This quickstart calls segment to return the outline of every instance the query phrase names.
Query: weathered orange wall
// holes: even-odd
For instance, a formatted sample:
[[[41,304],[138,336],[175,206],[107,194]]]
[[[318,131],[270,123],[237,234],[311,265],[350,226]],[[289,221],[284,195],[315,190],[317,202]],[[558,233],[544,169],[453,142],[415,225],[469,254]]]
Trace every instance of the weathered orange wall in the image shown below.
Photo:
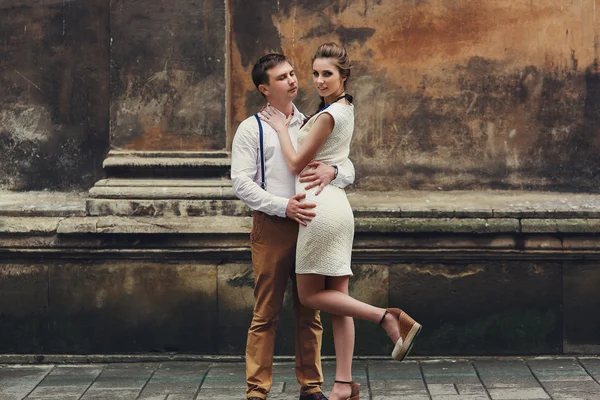
[[[594,0],[554,1],[509,0],[505,1],[449,0],[412,1],[380,0],[311,1],[307,0],[251,1],[231,0],[231,102],[229,144],[239,122],[258,109],[262,101],[249,78],[253,61],[269,51],[283,51],[293,62],[300,78],[301,90],[297,102],[304,112],[313,112],[318,101],[312,85],[309,62],[316,47],[325,41],[336,41],[346,46],[354,62],[349,92],[355,95],[356,121],[351,157],[357,166],[359,189],[416,188],[525,188],[579,190],[596,190],[600,174],[600,77],[597,64],[600,15]]]
[[[263,102],[250,81],[250,69],[255,60],[268,51],[285,51],[295,64],[302,86],[297,103],[305,112],[312,112],[318,102],[311,82],[309,61],[318,44],[333,40],[346,45],[355,63],[349,90],[356,98],[356,128],[351,156],[357,167],[358,189],[467,189],[496,188],[597,191],[600,185],[600,77],[596,60],[600,43],[596,0],[506,0],[502,1],[448,0],[133,0],[56,1],[5,0],[0,3],[0,189],[50,189],[75,190],[88,188],[102,176],[102,163],[109,148],[136,150],[220,150],[229,147],[238,122],[259,109]]]

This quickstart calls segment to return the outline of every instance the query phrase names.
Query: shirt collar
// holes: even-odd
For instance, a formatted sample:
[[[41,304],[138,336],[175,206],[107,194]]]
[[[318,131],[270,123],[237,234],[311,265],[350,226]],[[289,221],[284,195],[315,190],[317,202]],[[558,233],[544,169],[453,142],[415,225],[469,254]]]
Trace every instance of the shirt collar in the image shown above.
[[[290,124],[298,123],[302,124],[304,121],[304,115],[298,110],[296,106],[292,102],[293,110],[293,115]],[[285,117],[285,116],[281,111],[274,107],[273,107],[275,110]]]
[[[304,114],[301,113],[293,103],[292,106],[293,104],[294,115],[291,122],[297,122],[301,124],[303,123],[305,118]]]

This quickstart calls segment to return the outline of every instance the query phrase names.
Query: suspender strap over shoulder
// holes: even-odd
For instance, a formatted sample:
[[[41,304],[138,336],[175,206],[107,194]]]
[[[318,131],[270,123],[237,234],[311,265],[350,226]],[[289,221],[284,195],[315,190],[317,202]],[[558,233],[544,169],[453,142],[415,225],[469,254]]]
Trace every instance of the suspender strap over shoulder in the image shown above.
[[[262,124],[258,115],[259,114],[255,114],[255,117],[257,121],[259,129],[259,142],[260,150],[259,148],[260,153],[261,171],[261,188],[266,191],[265,176],[265,167],[264,152],[264,148],[263,129]]]

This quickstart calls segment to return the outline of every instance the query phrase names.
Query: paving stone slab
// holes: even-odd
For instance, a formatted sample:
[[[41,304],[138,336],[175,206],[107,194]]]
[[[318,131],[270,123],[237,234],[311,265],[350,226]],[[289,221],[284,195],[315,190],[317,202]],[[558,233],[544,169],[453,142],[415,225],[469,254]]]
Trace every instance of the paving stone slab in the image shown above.
[[[490,399],[471,362],[458,360],[460,361],[422,362],[421,364],[424,378],[429,392],[433,399],[437,399],[466,398],[471,397],[475,399],[481,398]],[[461,389],[465,391],[461,393]]]
[[[81,399],[82,400],[136,400],[140,391],[138,390],[109,389],[97,390],[93,390],[89,389]]]
[[[195,399],[195,395],[193,394],[179,394],[175,393],[173,394],[169,394],[166,399],[167,400],[193,400]]]
[[[432,397],[454,396],[459,394],[457,388],[455,384],[427,384],[427,387]]]
[[[54,368],[40,383],[35,389],[26,399],[58,398],[59,395],[61,399],[79,399],[93,383],[98,376],[103,371],[104,365],[72,365],[60,366]]]
[[[589,375],[591,375],[598,383],[600,380],[600,359],[596,358],[579,358],[578,360],[586,370]]]
[[[157,396],[173,394],[196,394],[210,366],[210,363],[200,362],[171,362],[161,364],[141,393],[140,399],[148,400]]]
[[[375,400],[431,400],[430,395],[415,394],[400,392],[397,393],[393,392],[383,394],[379,394],[373,393],[372,399]]]
[[[228,389],[232,390],[241,389],[242,394],[246,386],[245,379],[245,365],[242,363],[233,363],[231,364],[225,364],[211,367],[206,376],[203,382],[201,392],[204,392],[208,390],[217,390],[215,389],[223,390]]]
[[[408,360],[402,363],[379,360],[356,360],[353,366],[353,377],[361,386],[361,398],[368,400],[459,400],[549,400],[600,399],[600,385],[594,376],[600,372],[600,357],[577,358],[571,357],[538,357],[540,358],[478,359]],[[0,400],[7,400],[183,400],[209,399],[220,400],[240,400],[244,398],[245,386],[245,363],[169,362],[159,363],[141,363],[62,365],[0,365]],[[297,400],[300,387],[296,381],[294,361],[274,363],[274,381],[269,400]],[[323,390],[326,395],[331,391],[335,374],[335,362],[328,360],[323,362],[324,381]]]
[[[400,363],[394,361],[376,362],[371,360],[368,364],[369,382],[373,399],[387,400],[388,399],[430,399],[422,377],[419,364],[414,361],[407,361]]]
[[[198,395],[197,399],[226,400],[243,400],[245,397],[244,391],[240,392],[231,390],[223,389],[201,389]],[[297,400],[299,396],[298,392],[294,391],[295,392],[277,392],[279,393],[271,392],[268,397],[268,400]],[[170,396],[167,400],[171,400]]]
[[[546,382],[579,382],[592,381],[592,378],[579,363],[575,358],[538,358],[528,360],[527,362],[532,371],[542,384]]]
[[[29,394],[44,378],[52,369],[52,365],[35,366],[25,365],[6,366],[0,370],[0,399],[5,400],[20,400]]]
[[[576,398],[586,400],[596,400],[600,399],[600,385],[591,379],[590,381],[553,381],[543,382],[545,390],[550,394],[553,399],[564,398]]]
[[[159,363],[126,363],[124,364],[115,364],[107,365],[90,388],[88,392],[108,389],[117,390],[136,390],[140,391],[148,381],[152,375],[159,367]]]
[[[550,399],[550,398],[544,389],[540,387],[536,388],[510,388],[505,388],[489,389],[490,396],[494,400],[541,400]]]
[[[202,387],[198,394],[198,399],[225,400],[243,400],[245,397],[244,391],[240,392],[238,391],[234,391],[221,388],[222,389],[207,389]],[[268,398],[271,399],[271,397]]]
[[[474,361],[474,365],[478,373],[480,378],[487,388],[522,387],[540,387],[531,371],[524,360],[514,359],[500,360],[478,360]]]
[[[564,398],[574,399],[578,398],[586,400],[600,399],[600,386],[587,372],[575,358],[560,358],[556,359],[535,359],[527,361],[530,367],[545,389],[553,399]]]

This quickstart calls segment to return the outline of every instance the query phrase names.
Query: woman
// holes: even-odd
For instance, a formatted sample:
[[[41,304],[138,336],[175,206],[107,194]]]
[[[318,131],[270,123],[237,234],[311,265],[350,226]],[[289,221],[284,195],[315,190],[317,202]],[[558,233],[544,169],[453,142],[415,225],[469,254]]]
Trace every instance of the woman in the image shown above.
[[[392,356],[396,360],[403,360],[412,347],[414,337],[420,332],[421,326],[400,309],[383,309],[358,301],[348,295],[348,283],[351,275],[351,256],[354,231],[354,217],[344,190],[332,185],[305,190],[302,183],[296,180],[296,193],[306,193],[305,201],[316,203],[316,216],[306,226],[300,225],[296,256],[296,277],[300,301],[306,306],[332,314],[332,324],[336,357],[336,378],[329,400],[359,400],[358,386],[352,380],[351,370],[354,345],[354,317],[381,324],[395,345]],[[261,112],[261,118],[272,126],[277,132],[286,161],[293,174],[297,175],[303,171],[311,161],[318,161],[335,166],[347,158],[354,127],[354,109],[351,96],[346,94],[345,86],[350,74],[350,61],[345,49],[334,43],[327,43],[320,46],[312,60],[313,80],[321,98],[320,110],[308,120],[298,134],[298,152],[294,149],[287,130],[290,119],[268,107]]]

